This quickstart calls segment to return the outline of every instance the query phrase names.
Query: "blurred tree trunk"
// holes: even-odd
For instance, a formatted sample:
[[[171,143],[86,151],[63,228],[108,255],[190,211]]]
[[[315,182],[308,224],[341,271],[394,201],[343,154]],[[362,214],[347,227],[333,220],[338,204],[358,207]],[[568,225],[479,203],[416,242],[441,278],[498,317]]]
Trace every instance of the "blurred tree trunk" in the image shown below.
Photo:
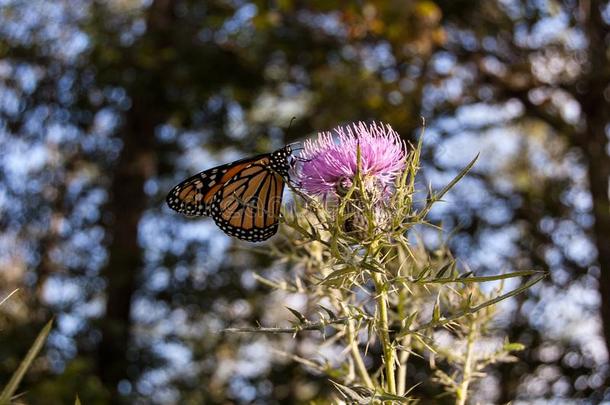
[[[103,272],[106,282],[106,314],[101,323],[102,339],[98,349],[98,373],[104,385],[111,393],[113,397],[112,403],[122,402],[117,389],[118,383],[124,379],[133,380],[137,378],[138,370],[129,371],[129,352],[132,323],[131,314],[132,299],[138,286],[137,280],[142,264],[142,254],[138,239],[139,222],[147,206],[147,197],[144,191],[144,182],[156,172],[157,163],[156,156],[155,128],[167,118],[161,111],[164,104],[163,92],[159,87],[160,79],[163,69],[158,65],[149,69],[137,65],[137,59],[132,60],[132,54],[138,56],[135,48],[126,50],[131,54],[125,59],[132,61],[133,66],[124,66],[125,69],[136,69],[137,78],[134,84],[126,88],[132,104],[130,110],[126,113],[121,131],[122,149],[113,174],[109,207],[110,223],[107,229],[110,242],[108,250],[109,259]],[[150,6],[147,16],[147,32],[140,42],[143,46],[152,45],[156,48],[161,46],[156,40],[163,37],[162,32],[169,27],[168,19],[171,18],[171,0],[157,0]]]
[[[109,231],[110,242],[108,263],[103,272],[107,284],[106,291],[107,302],[105,318],[101,324],[102,338],[98,353],[100,378],[109,390],[115,391],[119,381],[127,377],[127,354],[130,337],[131,319],[130,315],[132,298],[137,286],[136,279],[141,267],[141,253],[138,241],[138,227],[140,219],[146,207],[146,197],[143,189],[144,183],[154,170],[155,162],[153,138],[156,118],[147,114],[140,100],[134,99],[123,132],[123,148],[116,167],[111,188],[112,195],[109,210],[112,216]]]
[[[610,28],[604,22],[602,16],[603,1],[592,0],[588,10],[584,10],[585,28],[589,42],[588,54],[589,64],[588,69],[582,89],[577,96],[586,118],[586,129],[582,141],[582,149],[588,163],[588,178],[592,200],[594,219],[594,237],[598,255],[598,261],[600,268],[599,284],[601,317],[607,350],[610,354],[610,200],[609,191],[610,169],[610,158],[607,147],[608,143],[606,128],[610,121],[610,102],[604,94],[610,80],[610,70],[607,50],[605,46],[610,38]]]

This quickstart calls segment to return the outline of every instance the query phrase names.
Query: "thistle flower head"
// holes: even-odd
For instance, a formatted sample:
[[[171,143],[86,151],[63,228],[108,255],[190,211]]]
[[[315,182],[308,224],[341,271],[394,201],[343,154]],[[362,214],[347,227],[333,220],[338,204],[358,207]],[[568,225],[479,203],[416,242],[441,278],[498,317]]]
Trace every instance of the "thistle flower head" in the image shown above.
[[[336,196],[341,194],[341,190],[350,189],[358,169],[358,145],[360,149],[360,173],[368,188],[373,188],[383,194],[393,186],[396,177],[404,168],[406,152],[406,146],[397,133],[388,124],[378,123],[367,124],[363,122],[359,122],[343,127],[338,127],[333,130],[336,135],[336,140],[332,132],[320,132],[316,140],[307,140],[304,144],[304,149],[300,156],[304,159],[299,172],[298,179],[303,190],[313,195],[325,196]]]

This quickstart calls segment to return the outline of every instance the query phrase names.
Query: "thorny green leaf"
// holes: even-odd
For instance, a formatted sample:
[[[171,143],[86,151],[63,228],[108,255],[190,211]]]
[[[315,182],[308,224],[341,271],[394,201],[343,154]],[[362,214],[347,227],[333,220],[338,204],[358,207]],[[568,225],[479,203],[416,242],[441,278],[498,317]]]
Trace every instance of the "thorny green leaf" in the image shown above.
[[[20,290],[18,289],[19,288],[15,289],[10,293],[3,299],[0,302],[0,306],[4,304],[7,301],[16,293]]]
[[[38,354],[43,347],[52,328],[53,320],[50,320],[43,328],[39,334],[23,360],[3,390],[0,394],[0,404],[4,404],[9,403],[14,394],[17,389],[19,384],[32,364]]]
[[[412,313],[404,320],[404,324],[402,327],[400,332],[405,331],[403,330],[408,330],[412,327],[411,326],[416,319],[418,315],[418,311],[416,311]]]
[[[298,311],[292,308],[286,306],[286,310],[287,309],[298,319],[301,324],[304,324],[308,322],[307,318],[302,314]]]
[[[520,343],[506,343],[503,347],[504,350],[507,351],[521,351],[525,349],[525,345],[524,345]]]
[[[390,394],[383,392],[377,392],[366,387],[355,385],[350,386],[342,384],[332,380],[330,380],[340,394],[351,404],[369,404],[376,403],[373,401],[391,401],[406,404],[412,404],[416,401],[412,398]]]
[[[437,297],[433,310],[433,314],[432,318],[433,322],[437,322],[441,319],[440,300],[440,295],[437,295]]]
[[[337,317],[335,313],[333,311],[326,307],[320,304],[318,304],[319,307],[326,312],[330,319],[334,320],[338,318]]]
[[[445,265],[438,271],[436,275],[436,279],[442,279],[448,270],[452,268],[455,264],[455,262],[451,261]]]

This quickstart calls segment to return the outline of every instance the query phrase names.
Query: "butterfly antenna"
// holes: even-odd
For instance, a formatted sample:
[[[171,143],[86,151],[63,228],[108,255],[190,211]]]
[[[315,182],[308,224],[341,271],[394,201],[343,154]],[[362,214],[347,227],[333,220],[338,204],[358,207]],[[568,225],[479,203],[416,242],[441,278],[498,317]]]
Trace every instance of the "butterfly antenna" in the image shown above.
[[[304,149],[300,142],[297,141],[289,144],[286,146],[290,146],[293,151],[303,150]],[[296,116],[293,116],[290,121],[287,131],[290,130],[291,127],[293,123],[296,119]]]
[[[292,146],[294,145],[300,145],[300,142],[295,142],[288,144],[293,150],[301,150],[304,148],[300,146],[294,147]],[[296,120],[296,116],[293,116],[290,121],[287,131],[289,131],[294,121]]]

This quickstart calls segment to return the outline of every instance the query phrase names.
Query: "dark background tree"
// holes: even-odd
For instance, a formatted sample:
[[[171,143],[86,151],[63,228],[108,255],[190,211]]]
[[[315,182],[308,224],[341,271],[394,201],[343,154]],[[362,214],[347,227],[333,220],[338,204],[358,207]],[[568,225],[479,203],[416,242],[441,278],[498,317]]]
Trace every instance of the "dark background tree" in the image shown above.
[[[610,5],[601,1],[532,1],[278,2],[155,0],[149,2],[68,0],[60,2],[11,0],[0,7],[0,275],[4,293],[20,286],[20,295],[2,308],[0,323],[0,375],[7,378],[41,326],[52,314],[58,318],[44,357],[28,376],[26,400],[30,403],[67,403],[78,393],[84,403],[150,402],[165,403],[296,403],[328,397],[330,389],[322,378],[270,351],[271,345],[299,353],[307,350],[306,338],[298,340],[219,335],[224,326],[257,320],[275,322],[289,315],[274,309],[299,298],[275,296],[252,279],[252,271],[275,272],[286,270],[225,236],[207,220],[188,220],[168,211],[162,199],[169,188],[187,175],[254,151],[267,151],[344,122],[375,119],[391,123],[407,140],[417,138],[422,115],[427,118],[425,180],[439,185],[480,150],[482,160],[433,215],[456,233],[449,239],[458,257],[478,272],[535,267],[552,271],[547,283],[504,307],[497,326],[527,346],[520,362],[495,368],[478,390],[483,403],[538,398],[586,398],[594,404],[609,396],[610,298],[610,227],[608,131],[610,120]],[[439,388],[425,383],[415,394],[434,402]],[[430,379],[425,373],[413,371],[411,384]],[[290,117],[298,118],[288,131]]]

